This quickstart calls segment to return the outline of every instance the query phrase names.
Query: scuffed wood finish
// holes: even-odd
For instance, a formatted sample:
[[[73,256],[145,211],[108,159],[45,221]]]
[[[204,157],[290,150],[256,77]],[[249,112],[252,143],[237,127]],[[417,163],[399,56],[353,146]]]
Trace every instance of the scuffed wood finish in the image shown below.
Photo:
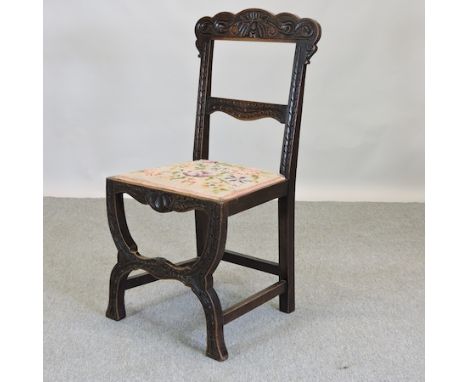
[[[107,178],[107,211],[109,227],[117,250],[117,261],[110,275],[109,301],[106,316],[118,321],[126,316],[124,300],[125,290],[163,279],[178,280],[191,289],[202,305],[205,314],[207,334],[206,355],[220,361],[227,359],[228,355],[224,339],[224,325],[276,296],[280,296],[280,310],[289,313],[295,310],[294,277],[294,216],[296,171],[306,67],[312,55],[316,52],[321,33],[320,25],[312,19],[298,17],[288,13],[273,14],[259,9],[247,9],[236,14],[224,12],[211,17],[204,17],[197,22],[195,29],[197,46],[201,60],[196,115],[193,160],[209,159],[210,114],[219,110],[241,120],[252,120],[260,118],[274,118],[285,126],[279,172],[285,176],[284,181],[224,202],[207,201],[161,190],[128,184],[123,181]],[[288,104],[284,105],[211,97],[211,88],[214,40],[265,41],[294,43],[296,45]],[[197,256],[175,264],[162,257],[148,258],[139,253],[138,248],[128,229],[124,207],[123,194],[128,194],[139,202],[161,213],[195,211],[197,244]],[[225,249],[228,217],[274,199],[278,199],[278,213],[279,259],[278,263],[249,256]],[[279,276],[278,282],[224,310],[213,286],[213,274],[221,260]],[[144,274],[128,277],[133,270],[145,270]]]
[[[216,111],[221,111],[241,120],[253,120],[270,117],[275,119],[281,123],[285,123],[286,117],[286,111],[287,105],[275,104],[241,100],[210,97],[208,100],[208,108],[207,112],[210,114]]]

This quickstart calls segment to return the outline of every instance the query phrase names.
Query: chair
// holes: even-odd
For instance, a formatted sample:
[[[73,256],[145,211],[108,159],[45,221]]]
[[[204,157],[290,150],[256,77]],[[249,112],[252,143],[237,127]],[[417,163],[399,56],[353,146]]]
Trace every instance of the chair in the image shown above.
[[[280,311],[289,313],[295,310],[294,273],[294,226],[295,184],[299,137],[306,68],[310,58],[316,51],[321,32],[320,24],[310,18],[301,19],[289,13],[272,14],[260,9],[248,9],[236,14],[224,12],[211,17],[202,17],[195,26],[196,44],[201,60],[193,155],[193,161],[109,177],[106,181],[107,210],[109,227],[118,252],[116,264],[111,272],[109,300],[106,316],[114,320],[120,320],[126,316],[124,301],[125,290],[162,279],[175,279],[190,287],[203,306],[207,328],[207,356],[222,362],[228,357],[224,339],[223,326],[278,295]],[[296,43],[288,105],[284,105],[211,97],[211,80],[214,40],[264,41]],[[219,110],[244,121],[270,117],[285,125],[279,173],[277,174],[257,169],[208,160],[210,115]],[[161,213],[195,211],[197,257],[175,264],[162,257],[148,258],[140,254],[128,228],[125,216],[123,194],[127,194],[142,203]],[[279,255],[278,263],[257,258],[225,249],[228,217],[273,199],[278,199]],[[221,260],[276,275],[278,282],[224,310],[213,287],[213,274]],[[139,269],[147,273],[128,277],[131,272]]]

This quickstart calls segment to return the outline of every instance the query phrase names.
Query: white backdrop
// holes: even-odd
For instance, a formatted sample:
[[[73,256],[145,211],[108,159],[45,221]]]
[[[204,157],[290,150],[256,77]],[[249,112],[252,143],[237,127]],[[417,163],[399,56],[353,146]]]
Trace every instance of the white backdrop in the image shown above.
[[[424,201],[424,0],[351,0],[252,1],[44,0],[44,192],[46,196],[104,197],[105,177],[121,172],[162,165],[191,159],[199,65],[193,29],[199,17],[225,11],[237,12],[245,8],[258,7],[277,13],[285,11],[317,19],[322,24],[322,38],[308,68],[302,125],[296,199],[303,200]],[[292,60],[293,45],[285,44],[219,42],[215,44],[213,83],[213,95],[286,104]],[[272,119],[242,123],[220,112],[212,115],[210,158],[278,170],[282,133],[281,125]]]

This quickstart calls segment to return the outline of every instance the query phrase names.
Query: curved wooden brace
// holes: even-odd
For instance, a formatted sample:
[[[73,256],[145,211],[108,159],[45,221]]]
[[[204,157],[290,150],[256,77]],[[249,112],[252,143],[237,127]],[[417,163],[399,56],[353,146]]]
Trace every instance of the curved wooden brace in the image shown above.
[[[212,275],[224,255],[227,230],[227,214],[224,207],[220,204],[156,190],[152,190],[137,186],[121,183],[107,179],[107,200],[109,224],[114,241],[118,251],[118,261],[112,271],[110,281],[109,303],[106,316],[115,320],[119,320],[125,317],[125,305],[124,301],[125,285],[128,276],[132,271],[142,269],[158,279],[172,279],[180,281],[192,289],[199,299],[204,309],[207,326],[207,355],[219,361],[225,360],[228,355],[224,341],[223,326],[223,313],[219,299],[213,287]],[[159,212],[200,210],[208,215],[208,233],[202,253],[194,262],[186,265],[177,265],[162,257],[147,258],[138,253],[137,247],[129,233],[123,208],[123,193],[129,194],[139,202],[150,206]]]
[[[275,119],[281,123],[285,123],[286,119],[286,113],[287,105],[275,104],[250,101],[221,98],[211,97],[207,101],[207,113],[210,114],[216,111],[221,111],[241,120],[253,120],[270,117]]]
[[[191,274],[204,273],[216,268],[223,256],[224,250],[220,251],[220,245],[226,241],[227,221],[227,214],[223,209],[222,205],[214,202],[166,192],[128,184],[109,179],[107,184],[108,190],[107,194],[108,202],[108,219],[113,239],[121,256],[125,256],[128,262],[138,261],[147,267],[156,262],[155,266],[159,269],[164,268],[166,273],[174,272],[184,277]],[[142,204],[148,205],[158,212],[184,212],[196,210],[206,214],[208,223],[208,236],[201,254],[195,263],[190,266],[179,267],[165,258],[150,259],[143,256],[137,251],[137,247],[128,230],[122,203],[116,203],[122,193],[126,193]],[[153,274],[159,278],[168,278],[163,275]],[[220,254],[215,258],[213,254]]]

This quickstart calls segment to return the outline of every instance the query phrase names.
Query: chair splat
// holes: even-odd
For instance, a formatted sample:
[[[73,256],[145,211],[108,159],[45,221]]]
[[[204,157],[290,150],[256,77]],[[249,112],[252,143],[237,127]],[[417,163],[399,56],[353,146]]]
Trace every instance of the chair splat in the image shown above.
[[[207,107],[206,112],[210,114],[217,111],[221,111],[241,120],[253,120],[270,117],[275,119],[279,122],[284,124],[286,120],[286,115],[287,105],[267,103],[223,98],[211,97],[207,101]]]

